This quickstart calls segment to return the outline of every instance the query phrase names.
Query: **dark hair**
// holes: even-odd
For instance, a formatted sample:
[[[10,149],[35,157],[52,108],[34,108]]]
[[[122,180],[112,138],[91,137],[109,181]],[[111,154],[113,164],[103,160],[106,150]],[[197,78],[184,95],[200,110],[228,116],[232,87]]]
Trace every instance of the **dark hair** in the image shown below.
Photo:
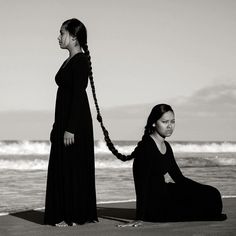
[[[80,21],[77,19],[73,18],[68,20],[67,19],[64,23],[63,21],[62,27],[63,25],[67,31],[68,31],[71,36],[76,37],[76,38],[83,50],[84,50],[84,46],[87,45],[87,31],[85,25]]]
[[[155,126],[153,124],[162,117],[163,114],[169,111],[174,112],[171,106],[167,104],[159,104],[155,106],[154,106],[151,111],[150,115],[148,117],[146,127],[145,125],[144,135],[149,135],[153,133],[155,129]]]
[[[88,58],[89,62],[89,76],[91,88],[96,110],[97,112],[97,119],[101,126],[104,135],[104,139],[110,151],[119,159],[123,161],[131,160],[133,157],[130,155],[127,156],[120,153],[118,151],[115,147],[111,140],[109,136],[109,133],[105,127],[103,121],[98,103],[96,94],[94,81],[93,76],[91,59],[90,54],[87,43],[87,31],[85,25],[80,21],[77,19],[73,18],[66,21],[62,24],[65,28],[72,36],[76,37],[79,43],[85,54]],[[144,136],[150,134],[154,131],[152,126],[154,122],[158,120],[165,112],[171,111],[173,112],[172,108],[168,105],[164,104],[159,104],[154,107],[151,112],[148,118],[146,127],[145,128]]]
[[[73,18],[66,21],[61,25],[65,27],[65,28],[72,36],[76,37],[80,45],[83,50],[89,61],[89,78],[92,91],[92,93],[97,113],[97,119],[101,126],[104,135],[104,139],[110,151],[119,159],[123,161],[125,161],[131,159],[129,156],[126,156],[118,152],[111,140],[109,136],[109,134],[103,123],[103,121],[98,103],[96,94],[94,81],[93,76],[91,59],[90,54],[87,43],[87,31],[85,25],[80,21],[77,19]]]

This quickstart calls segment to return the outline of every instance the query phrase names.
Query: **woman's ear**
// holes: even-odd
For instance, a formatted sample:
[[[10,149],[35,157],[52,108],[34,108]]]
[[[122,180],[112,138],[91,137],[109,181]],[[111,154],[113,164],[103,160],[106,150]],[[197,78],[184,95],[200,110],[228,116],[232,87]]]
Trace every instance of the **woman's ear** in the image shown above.
[[[75,46],[80,46],[79,41],[78,43],[77,37],[72,37],[72,40]]]

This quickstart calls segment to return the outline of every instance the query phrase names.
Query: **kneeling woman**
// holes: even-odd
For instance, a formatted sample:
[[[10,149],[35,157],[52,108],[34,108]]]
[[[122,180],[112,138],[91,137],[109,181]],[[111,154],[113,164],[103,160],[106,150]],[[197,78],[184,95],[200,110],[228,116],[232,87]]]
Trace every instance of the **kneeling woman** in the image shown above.
[[[222,214],[222,201],[220,192],[215,188],[211,186],[201,184],[187,178],[183,175],[176,162],[170,144],[164,139],[172,135],[175,125],[175,117],[174,112],[170,106],[165,104],[159,104],[153,108],[148,118],[143,137],[131,155],[127,157],[123,156],[117,157],[124,161],[130,159],[134,159],[133,166],[133,172],[136,194],[136,220],[157,222],[168,221],[199,220],[223,220],[226,216]],[[166,183],[164,176],[167,172],[175,183]]]

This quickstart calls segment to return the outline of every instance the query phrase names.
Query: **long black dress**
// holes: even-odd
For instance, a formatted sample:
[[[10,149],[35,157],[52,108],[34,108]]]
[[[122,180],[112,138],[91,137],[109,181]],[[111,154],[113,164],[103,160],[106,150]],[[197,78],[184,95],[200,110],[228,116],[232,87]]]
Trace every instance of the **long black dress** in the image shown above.
[[[133,172],[135,184],[136,196],[136,216],[137,220],[150,221],[154,222],[171,221],[196,220],[220,220],[224,219],[225,215],[221,215],[222,209],[222,200],[219,191],[214,187],[198,183],[183,176],[175,160],[171,147],[168,142],[165,141],[166,147],[166,153],[162,154],[159,150],[154,140],[149,136],[145,136],[138,144],[132,155],[134,159],[133,166]],[[166,183],[164,175],[168,172],[175,183]]]
[[[65,61],[56,75],[55,79],[58,86],[55,111],[55,118],[50,137],[51,143],[51,147],[48,170],[45,209],[45,224],[54,225],[59,222],[64,221],[69,224],[74,223],[82,224],[86,222],[90,222],[97,221],[95,182],[94,151],[94,145],[92,121],[89,104],[86,92],[86,88],[88,83],[88,59],[86,55],[82,53],[78,53],[72,57],[66,65]],[[73,145],[65,147],[63,141],[64,131],[72,132],[75,136],[75,141]]]

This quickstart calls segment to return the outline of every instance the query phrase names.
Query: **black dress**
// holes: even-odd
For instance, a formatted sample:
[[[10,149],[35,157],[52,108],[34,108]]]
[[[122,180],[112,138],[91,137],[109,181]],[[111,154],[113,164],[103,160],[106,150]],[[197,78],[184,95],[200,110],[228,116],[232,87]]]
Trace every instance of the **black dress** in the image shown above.
[[[87,56],[82,53],[78,53],[70,59],[66,65],[65,61],[56,75],[55,79],[58,86],[55,111],[55,118],[50,137],[51,143],[51,147],[48,170],[46,195],[45,214],[44,220],[46,224],[54,225],[59,222],[64,221],[69,224],[73,223],[84,224],[82,223],[97,221],[95,182],[94,146],[92,120],[86,90],[88,82],[88,73],[89,69]],[[75,135],[75,140],[74,144],[67,147],[64,147],[63,138],[65,130]]]
[[[220,220],[224,219],[225,215],[221,215],[222,209],[222,201],[220,193],[216,188],[198,183],[183,176],[175,160],[171,147],[168,142],[165,141],[166,147],[166,153],[162,154],[157,147],[155,141],[149,136],[145,136],[138,144],[132,155],[134,159],[133,166],[133,172],[135,184],[136,196],[136,216],[137,220],[157,222],[166,221],[202,220]],[[175,183],[166,183],[164,175],[168,172]]]

